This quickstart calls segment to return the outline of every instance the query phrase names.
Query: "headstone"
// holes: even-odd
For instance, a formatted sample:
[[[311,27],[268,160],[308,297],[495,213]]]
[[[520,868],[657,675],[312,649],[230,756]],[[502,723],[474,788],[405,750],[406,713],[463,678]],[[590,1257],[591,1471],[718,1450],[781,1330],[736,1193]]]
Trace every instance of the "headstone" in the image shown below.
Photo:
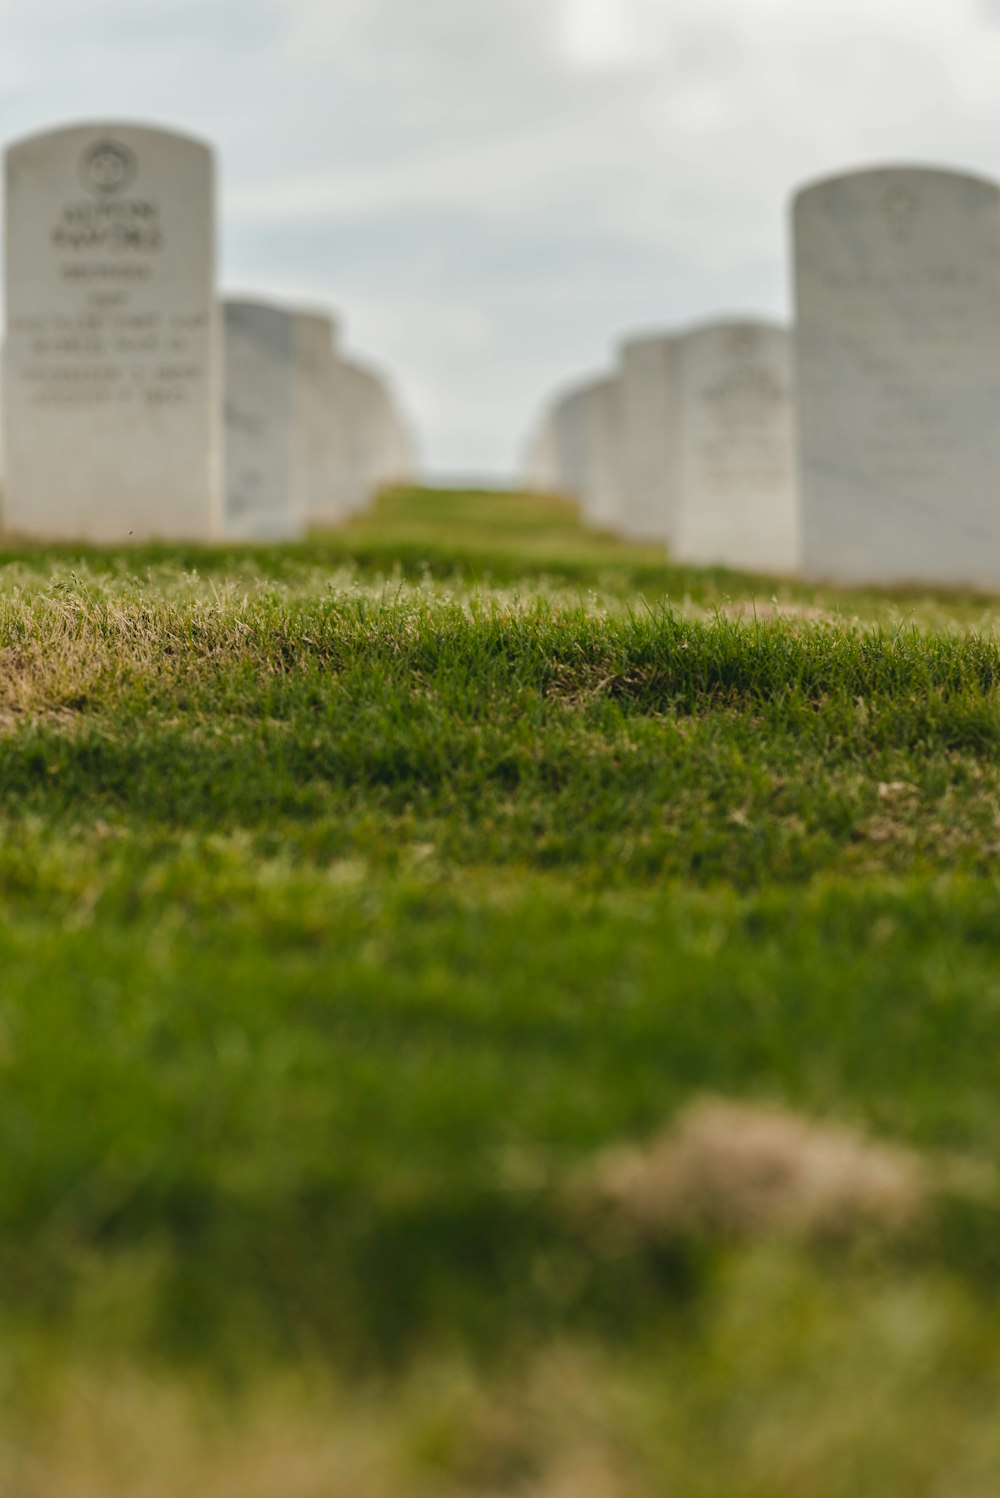
[[[353,456],[356,492],[361,505],[368,505],[383,487],[394,479],[393,428],[394,420],[392,400],[384,377],[377,371],[362,365],[354,365],[352,369],[352,426],[355,436]]]
[[[295,314],[296,376],[295,418],[296,484],[294,507],[310,524],[322,527],[337,523],[344,517],[345,507],[338,486],[338,469],[348,438],[342,400],[337,388],[335,347],[336,329],[333,319],[324,312],[300,311]]]
[[[585,419],[588,402],[588,390],[582,387],[569,390],[556,399],[551,413],[553,487],[582,503],[586,479],[586,458]]]
[[[246,540],[290,539],[302,534],[305,516],[297,510],[295,465],[296,327],[294,315],[282,309],[255,301],[231,300],[224,302],[226,534]]]
[[[343,360],[341,374],[349,439],[346,456],[345,479],[345,492],[350,509],[357,512],[369,503],[378,487],[380,478],[380,424],[382,397],[380,381],[372,371],[353,361]]]
[[[825,180],[800,192],[794,202],[799,428],[805,567],[810,575],[847,582],[917,582],[1000,587],[1000,192],[992,183],[965,175],[919,168],[885,168]]]
[[[617,530],[621,515],[621,419],[620,386],[616,377],[605,377],[587,385],[581,390],[582,451],[581,499],[585,522],[604,530]]]
[[[338,413],[338,438],[335,471],[336,508],[341,516],[359,511],[368,505],[382,488],[391,483],[404,481],[412,475],[412,453],[409,436],[401,421],[392,396],[384,377],[368,367],[346,357],[337,357],[334,371],[334,398]]]
[[[410,465],[406,450],[406,440],[394,391],[384,375],[377,374],[371,402],[370,421],[371,458],[370,463],[372,495],[384,488],[405,482],[409,476]]]
[[[554,413],[548,409],[532,430],[526,444],[523,462],[524,482],[527,490],[542,493],[551,492],[558,487],[558,475],[556,469],[556,443]]]
[[[214,170],[209,149],[174,133],[128,125],[88,124],[34,136],[8,149],[6,161],[6,285],[7,339],[4,363],[4,408],[8,478],[4,522],[14,532],[51,539],[208,539],[220,534],[222,519],[222,430],[221,353],[214,279]]]
[[[677,336],[657,335],[633,339],[622,345],[620,363],[622,440],[622,531],[637,538],[673,543],[678,513],[678,470],[680,458],[680,340]]]
[[[791,337],[786,328],[764,322],[744,321],[713,324],[690,331],[679,342],[681,406],[678,488],[679,500],[672,547],[674,557],[685,562],[781,573],[796,569],[799,561],[798,515],[794,446],[794,412]]]
[[[389,457],[389,469],[385,482],[394,485],[412,484],[416,480],[417,459],[416,444],[406,416],[395,393],[389,390],[390,410],[390,425],[388,449]]]

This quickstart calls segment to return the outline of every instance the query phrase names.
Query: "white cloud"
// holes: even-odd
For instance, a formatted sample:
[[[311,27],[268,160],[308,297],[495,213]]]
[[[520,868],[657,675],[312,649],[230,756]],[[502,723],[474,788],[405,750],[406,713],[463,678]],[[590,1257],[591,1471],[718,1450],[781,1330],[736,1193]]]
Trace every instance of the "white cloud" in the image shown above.
[[[648,4],[629,4],[622,0],[565,0],[559,24],[559,42],[570,61],[586,68],[602,69],[620,67],[642,59],[647,55],[652,39],[644,24],[654,19],[649,13],[653,8]]]

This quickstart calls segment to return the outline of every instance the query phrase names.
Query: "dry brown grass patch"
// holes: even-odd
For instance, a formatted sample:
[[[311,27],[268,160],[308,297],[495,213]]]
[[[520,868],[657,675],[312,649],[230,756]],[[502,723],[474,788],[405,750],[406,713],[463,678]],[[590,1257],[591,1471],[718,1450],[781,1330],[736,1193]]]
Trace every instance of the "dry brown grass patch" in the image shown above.
[[[896,1234],[919,1219],[929,1195],[929,1175],[919,1156],[902,1148],[870,1139],[858,1130],[809,1120],[784,1110],[709,1099],[693,1105],[672,1127],[645,1145],[618,1148],[604,1153],[575,1184],[571,1195],[577,1210],[584,1209],[599,1232],[613,1241],[651,1241],[680,1231],[716,1233],[738,1237],[789,1235],[801,1238],[844,1237],[869,1227]]]
[[[216,1398],[199,1399],[195,1390],[134,1376],[100,1381],[85,1374],[66,1380],[36,1435],[25,1433],[18,1445],[0,1443],[0,1491],[22,1498],[241,1498],[327,1498],[336,1493],[363,1498],[389,1498],[400,1491],[392,1462],[379,1453],[379,1440],[363,1412],[356,1427],[335,1400],[318,1409],[305,1400],[299,1407],[282,1389],[272,1391],[251,1409],[233,1410],[231,1417]]]
[[[25,720],[69,723],[106,663],[102,654],[87,639],[70,640],[41,640],[0,646],[0,733],[13,732],[23,725]]]
[[[395,1389],[349,1394],[320,1379],[268,1384],[246,1399],[227,1402],[215,1391],[123,1371],[109,1376],[66,1371],[15,1437],[9,1424],[0,1430],[0,1492],[21,1498],[333,1498],[645,1498],[647,1489],[624,1481],[598,1375],[578,1354],[542,1358],[521,1381],[492,1385],[432,1368]]]
[[[779,602],[775,600],[761,601],[745,600],[706,608],[703,612],[705,618],[711,620],[721,617],[734,622],[749,623],[777,620],[840,625],[844,624],[843,617],[827,608],[800,602]]]

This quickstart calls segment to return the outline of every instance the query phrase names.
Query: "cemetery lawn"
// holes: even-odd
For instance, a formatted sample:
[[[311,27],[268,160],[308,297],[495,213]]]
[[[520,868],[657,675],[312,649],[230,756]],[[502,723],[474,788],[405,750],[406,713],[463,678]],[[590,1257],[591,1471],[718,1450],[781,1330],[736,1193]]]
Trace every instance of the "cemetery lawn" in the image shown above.
[[[993,1492],[1000,1465],[1000,644],[991,600],[840,592],[671,567],[654,549],[587,535],[561,501],[412,491],[387,494],[370,517],[296,547],[116,550],[6,546],[0,560],[0,1491],[26,1497],[94,1493],[579,1498],[980,1495]],[[763,1140],[764,1161],[735,1176],[725,1160]],[[808,1211],[787,1188],[801,1170],[814,1197]]]

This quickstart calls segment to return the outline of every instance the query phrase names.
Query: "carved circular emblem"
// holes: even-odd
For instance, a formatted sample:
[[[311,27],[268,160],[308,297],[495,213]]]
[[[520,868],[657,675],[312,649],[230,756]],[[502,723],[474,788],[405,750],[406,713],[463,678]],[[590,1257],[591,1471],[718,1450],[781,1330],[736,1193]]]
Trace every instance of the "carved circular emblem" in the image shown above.
[[[743,361],[754,357],[758,349],[758,338],[756,329],[749,327],[736,328],[731,334],[729,342],[729,351],[732,358]]]
[[[79,170],[82,183],[87,190],[100,196],[112,196],[124,192],[132,183],[136,175],[137,165],[135,153],[118,141],[103,139],[88,147],[81,158]]]
[[[905,183],[895,183],[885,190],[882,201],[882,211],[892,237],[899,242],[905,242],[910,238],[921,209],[921,202],[916,193]]]

